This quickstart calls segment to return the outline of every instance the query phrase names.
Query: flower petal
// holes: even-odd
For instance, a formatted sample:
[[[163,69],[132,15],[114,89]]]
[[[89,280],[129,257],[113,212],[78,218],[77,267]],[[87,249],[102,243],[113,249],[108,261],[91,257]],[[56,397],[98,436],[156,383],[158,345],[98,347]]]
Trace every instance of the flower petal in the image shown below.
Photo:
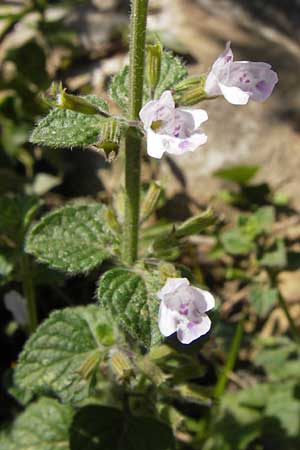
[[[190,285],[189,279],[185,278],[168,278],[165,284],[161,290],[157,293],[158,298],[162,300],[163,300],[166,295],[173,293],[180,287],[186,287]]]
[[[206,134],[202,132],[195,132],[189,137],[184,139],[176,138],[171,138],[170,141],[169,148],[167,151],[171,154],[180,155],[188,152],[192,152],[199,148],[202,145],[206,143],[208,138]]]
[[[165,135],[163,135],[156,133],[150,128],[147,131],[147,152],[149,156],[159,159],[161,159],[163,155],[167,150],[170,147],[166,146],[166,140]]]
[[[171,335],[177,330],[178,320],[177,314],[176,312],[171,310],[165,305],[163,301],[162,301],[160,305],[159,314],[159,318],[158,323],[159,329],[163,336],[167,337]]]
[[[146,129],[150,128],[153,121],[160,119],[166,121],[173,119],[173,111],[175,114],[175,103],[173,99],[171,91],[165,91],[158,100],[152,100],[146,103],[141,110],[139,114],[140,118],[144,125],[145,130]]]
[[[236,105],[242,105],[247,104],[250,98],[251,94],[250,92],[244,92],[243,90],[238,87],[232,86],[227,86],[221,83],[219,83],[220,88],[222,93],[223,94],[225,99],[230,103]]]
[[[194,289],[198,291],[200,293],[205,304],[205,308],[203,312],[209,311],[215,307],[215,300],[213,296],[209,291],[203,290],[199,288],[194,287]]]
[[[194,122],[194,130],[198,129],[199,128],[201,124],[208,120],[208,115],[206,111],[201,109],[193,109],[189,108],[183,109],[182,107],[181,111],[187,112],[192,115]]]
[[[209,317],[205,314],[202,315],[201,321],[197,323],[193,322],[180,322],[177,331],[177,336],[179,341],[184,344],[188,344],[195,340],[204,335],[210,330],[211,326],[211,321]]]

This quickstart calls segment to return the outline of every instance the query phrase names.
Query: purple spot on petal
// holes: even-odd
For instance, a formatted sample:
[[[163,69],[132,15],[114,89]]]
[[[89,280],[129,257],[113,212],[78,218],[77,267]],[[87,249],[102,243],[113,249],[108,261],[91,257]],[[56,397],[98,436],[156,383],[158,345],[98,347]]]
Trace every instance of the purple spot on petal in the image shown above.
[[[197,324],[195,322],[190,322],[187,324],[187,328],[189,329],[191,329]]]
[[[259,81],[256,85],[256,89],[262,93],[268,92],[268,83],[267,85],[266,81],[263,80]]]
[[[225,60],[227,61],[225,62],[230,62],[232,60],[232,56],[228,55],[229,56],[226,56]]]
[[[189,149],[189,141],[186,140],[184,141],[179,144],[179,148],[183,150],[187,149],[188,147]]]

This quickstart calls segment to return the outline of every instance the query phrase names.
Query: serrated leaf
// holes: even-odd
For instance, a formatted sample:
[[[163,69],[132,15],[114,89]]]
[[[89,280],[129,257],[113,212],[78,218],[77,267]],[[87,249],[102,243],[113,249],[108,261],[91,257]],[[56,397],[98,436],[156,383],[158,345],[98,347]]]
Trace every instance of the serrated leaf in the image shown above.
[[[250,289],[249,301],[255,312],[257,313],[259,317],[264,318],[268,314],[275,304],[277,304],[278,298],[278,290],[274,288],[270,288],[266,286],[262,286],[259,284],[253,284]]]
[[[69,428],[71,424],[73,413],[72,408],[67,405],[62,405],[56,400],[48,398],[42,398],[29,406],[16,420],[10,433],[4,437],[5,446],[2,450],[69,450]]]
[[[26,252],[34,255],[40,262],[45,263],[53,268],[72,273],[86,272],[100,265],[104,259],[113,256],[116,237],[111,233],[106,225],[106,206],[99,204],[75,204],[63,207],[44,216],[41,221],[32,228],[28,234],[25,248]]]
[[[82,408],[76,415],[72,424],[70,442],[71,446],[71,450],[162,450],[174,450],[175,445],[172,431],[167,425],[151,417],[136,417],[129,415],[125,415],[117,409],[93,405]]]
[[[173,56],[170,52],[164,51],[161,60],[161,65],[160,78],[154,93],[154,98],[159,98],[164,91],[171,89],[180,81],[187,76],[187,71],[184,65],[178,57]],[[111,82],[109,90],[112,98],[122,110],[127,111],[129,102],[128,98],[129,88],[129,67],[126,65],[119,73],[115,75]],[[143,104],[150,100],[150,96],[151,88],[148,83],[148,79],[145,79],[144,86]]]
[[[101,133],[101,127],[106,119],[100,115],[89,115],[69,110],[54,108],[49,114],[38,123],[31,136],[30,141],[33,143],[55,148],[76,147],[85,147],[99,142]],[[95,96],[90,95],[81,98],[86,98],[89,102],[105,111],[109,111],[105,101]]]
[[[97,328],[107,322],[104,316],[101,320],[98,307],[94,304],[86,307],[69,308],[53,312],[47,320],[42,324],[27,342],[20,356],[15,375],[16,384],[20,387],[38,393],[53,393],[65,402],[79,402],[89,395],[93,387],[93,376],[101,355],[104,349],[101,343],[101,338],[98,334]]]
[[[117,268],[109,271],[104,274],[100,280],[98,291],[99,304],[109,311],[111,315],[130,335],[144,344],[147,348],[160,342],[161,338],[157,324],[158,319],[159,301],[155,294],[159,289],[159,281],[158,277],[147,275],[143,276],[140,274],[125,268]]]

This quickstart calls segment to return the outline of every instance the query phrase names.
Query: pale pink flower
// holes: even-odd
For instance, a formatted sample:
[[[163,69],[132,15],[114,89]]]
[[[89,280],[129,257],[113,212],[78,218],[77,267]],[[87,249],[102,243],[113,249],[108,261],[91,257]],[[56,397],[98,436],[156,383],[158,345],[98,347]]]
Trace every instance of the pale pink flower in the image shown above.
[[[228,102],[237,105],[242,105],[247,104],[250,99],[260,102],[265,101],[271,94],[278,79],[277,73],[271,69],[271,65],[261,62],[233,61],[233,54],[230,46],[230,42],[228,42],[224,51],[217,59],[214,63],[207,77],[205,85],[205,91],[207,95],[214,96],[223,95]]]
[[[160,159],[165,152],[177,155],[196,150],[201,145],[207,143],[207,137],[205,133],[201,131],[200,125],[208,119],[206,111],[199,109],[176,108],[172,95],[170,91],[165,91],[158,100],[153,100],[144,105],[140,112],[140,116],[147,134],[147,151],[148,155]]]
[[[162,334],[167,337],[177,332],[177,337],[181,343],[188,344],[208,332],[211,326],[211,321],[206,312],[214,308],[215,304],[214,296],[207,291],[191,286],[188,278],[168,278],[166,283],[163,288],[156,294],[161,301],[159,312],[159,328]]]

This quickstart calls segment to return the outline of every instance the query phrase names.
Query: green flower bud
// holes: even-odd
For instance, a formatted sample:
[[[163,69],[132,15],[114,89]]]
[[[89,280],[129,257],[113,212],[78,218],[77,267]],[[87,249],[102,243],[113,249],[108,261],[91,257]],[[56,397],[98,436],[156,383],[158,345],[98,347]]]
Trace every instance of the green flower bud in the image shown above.
[[[57,102],[56,106],[63,109],[67,109],[81,113],[88,114],[92,115],[101,113],[98,107],[95,106],[86,100],[78,96],[67,94],[66,89],[59,85],[59,91],[57,95]]]
[[[147,56],[146,73],[149,85],[152,93],[154,92],[158,84],[160,79],[161,69],[161,65],[162,47],[160,43],[152,45],[147,45]]]
[[[205,76],[194,76],[196,77],[191,77],[184,80],[177,84],[174,89],[173,93],[173,97],[176,103],[181,106],[189,106],[194,105],[198,103],[206,98],[206,94],[204,89],[205,83]]]
[[[207,210],[200,214],[185,221],[177,228],[174,235],[178,238],[187,236],[199,233],[208,227],[214,225],[217,221],[217,217],[211,209],[207,209]]]
[[[156,182],[151,182],[147,194],[146,194],[142,203],[141,210],[141,222],[145,221],[150,215],[154,212],[159,200],[162,191],[162,187]]]
[[[103,150],[108,161],[111,162],[115,159],[119,151],[121,135],[124,133],[124,129],[125,125],[121,122],[114,118],[109,118],[101,123],[101,139],[97,146]]]
[[[110,366],[114,375],[119,383],[127,382],[134,373],[134,367],[128,356],[123,351],[116,349],[112,349],[110,353]]]

